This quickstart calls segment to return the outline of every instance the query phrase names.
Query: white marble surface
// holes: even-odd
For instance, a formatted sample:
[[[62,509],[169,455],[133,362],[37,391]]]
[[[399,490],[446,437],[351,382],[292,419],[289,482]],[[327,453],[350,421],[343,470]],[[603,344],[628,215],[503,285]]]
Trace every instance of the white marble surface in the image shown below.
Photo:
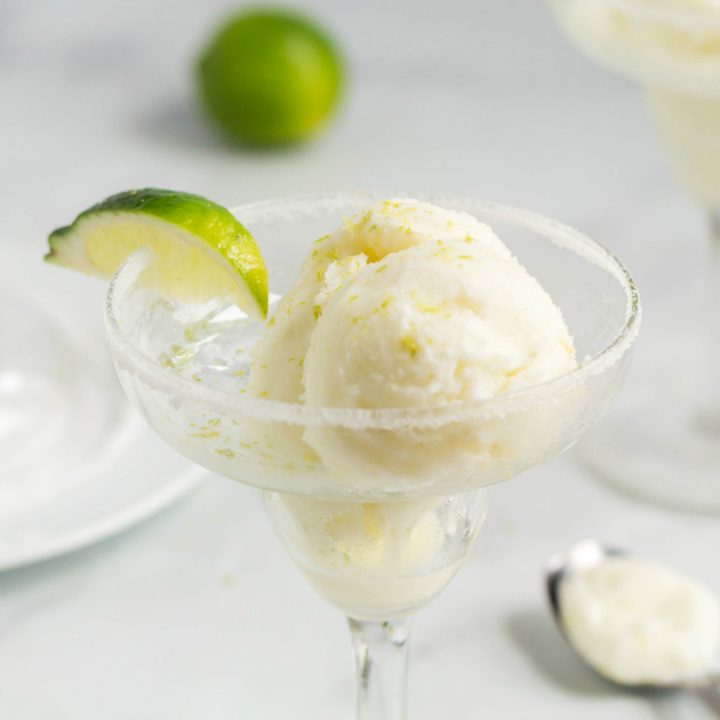
[[[642,380],[668,327],[681,318],[677,300],[691,294],[689,276],[702,251],[702,226],[693,204],[677,188],[648,125],[639,91],[587,63],[557,34],[541,1],[312,3],[344,42],[352,77],[341,117],[320,141],[290,152],[270,154],[235,151],[217,142],[192,110],[189,64],[200,42],[228,2],[6,0],[0,7],[0,262],[16,281],[30,276],[81,322],[99,323],[101,288],[38,265],[48,230],[106,194],[133,186],[156,185],[196,191],[228,204],[297,192],[366,188],[402,188],[465,193],[525,206],[578,225],[623,256],[641,284],[647,311],[644,333],[627,391]],[[0,575],[0,716],[3,720],[286,719],[351,717],[351,670],[344,619],[313,596],[271,535],[257,493],[213,476],[192,497],[141,527],[74,555]],[[540,571],[547,555],[586,535],[610,539],[693,572],[720,591],[717,558],[720,530],[717,519],[654,509],[616,495],[589,478],[568,456],[496,490],[490,515],[466,566],[442,596],[417,618],[411,674],[411,718],[595,719],[702,718],[700,707],[681,698],[620,694],[578,665],[547,620],[540,587]]]

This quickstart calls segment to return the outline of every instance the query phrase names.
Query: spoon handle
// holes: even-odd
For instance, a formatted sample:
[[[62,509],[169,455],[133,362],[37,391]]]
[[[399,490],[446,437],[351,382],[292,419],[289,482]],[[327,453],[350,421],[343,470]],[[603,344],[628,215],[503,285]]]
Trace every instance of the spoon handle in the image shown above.
[[[720,718],[720,684],[713,684],[697,690],[697,694],[709,709]]]

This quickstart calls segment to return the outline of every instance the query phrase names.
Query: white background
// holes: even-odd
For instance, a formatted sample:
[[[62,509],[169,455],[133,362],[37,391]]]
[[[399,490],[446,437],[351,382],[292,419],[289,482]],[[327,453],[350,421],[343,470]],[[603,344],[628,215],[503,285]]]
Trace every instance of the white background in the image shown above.
[[[311,9],[333,29],[348,59],[349,81],[341,114],[326,134],[308,146],[276,153],[239,151],[219,141],[194,110],[191,64],[208,33],[232,3],[179,1],[4,0],[0,8],[0,251],[3,273],[15,280],[36,277],[79,322],[98,323],[103,288],[97,286],[97,307],[80,307],[72,288],[87,281],[39,265],[48,231],[107,194],[132,187],[159,186],[198,192],[228,205],[265,197],[327,190],[396,189],[456,192],[525,206],[578,226],[617,252],[634,272],[646,302],[646,324],[627,392],[639,383],[672,324],[681,321],[677,298],[686,295],[702,253],[702,218],[674,181],[648,123],[640,90],[588,63],[560,36],[541,0],[511,0],[312,3]],[[68,557],[0,575],[0,718],[4,720],[119,720],[332,719],[352,716],[352,681],[348,637],[340,614],[314,597],[273,538],[256,492],[214,476],[187,500],[137,529]],[[587,535],[610,539],[695,573],[720,592],[717,558],[720,530],[716,518],[671,513],[622,498],[594,481],[568,456],[497,489],[488,520],[464,569],[439,599],[418,616],[412,648],[411,718],[589,719],[702,717],[697,707],[678,698],[620,693],[577,664],[546,618],[539,580],[547,555]]]

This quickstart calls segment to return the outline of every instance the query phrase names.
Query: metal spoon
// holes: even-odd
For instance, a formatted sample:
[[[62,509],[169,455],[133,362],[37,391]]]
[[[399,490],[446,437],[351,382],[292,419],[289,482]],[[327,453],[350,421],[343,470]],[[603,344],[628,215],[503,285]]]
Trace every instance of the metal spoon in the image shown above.
[[[588,539],[577,543],[564,552],[553,555],[548,562],[545,577],[545,587],[552,615],[560,632],[567,642],[582,660],[586,661],[578,649],[574,647],[564,628],[560,598],[560,585],[571,573],[588,569],[608,558],[628,555],[627,551],[617,547],[603,544],[596,540]],[[672,685],[664,684],[651,684],[635,685],[619,683],[618,681],[603,675],[609,682],[636,689],[680,689],[692,691],[698,694],[710,709],[720,717],[720,677],[716,676],[708,677],[702,682]],[[596,668],[592,669],[601,674]]]

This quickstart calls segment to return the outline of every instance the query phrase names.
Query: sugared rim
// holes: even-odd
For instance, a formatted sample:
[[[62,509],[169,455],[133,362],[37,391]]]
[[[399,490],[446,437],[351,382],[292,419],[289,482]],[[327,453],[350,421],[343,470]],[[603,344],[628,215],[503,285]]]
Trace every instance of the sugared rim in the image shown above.
[[[630,348],[638,333],[641,319],[641,308],[637,290],[629,272],[615,256],[599,244],[573,228],[530,211],[491,202],[479,202],[468,197],[396,193],[449,207],[471,205],[481,214],[526,228],[598,266],[614,277],[625,292],[627,300],[624,321],[614,339],[601,351],[574,370],[548,381],[511,393],[484,400],[466,401],[425,408],[354,409],[310,406],[249,396],[201,386],[161,365],[140,351],[123,333],[114,310],[118,297],[125,288],[130,288],[148,261],[137,252],[123,264],[112,279],[106,298],[105,313],[108,336],[116,359],[151,386],[231,416],[252,418],[256,421],[286,423],[304,426],[334,426],[355,429],[407,430],[442,426],[449,423],[500,417],[553,399],[616,365]],[[254,219],[282,214],[315,216],[320,208],[327,211],[341,209],[351,202],[371,204],[382,196],[369,193],[338,194],[296,196],[247,204],[235,208],[231,211],[251,226]]]

